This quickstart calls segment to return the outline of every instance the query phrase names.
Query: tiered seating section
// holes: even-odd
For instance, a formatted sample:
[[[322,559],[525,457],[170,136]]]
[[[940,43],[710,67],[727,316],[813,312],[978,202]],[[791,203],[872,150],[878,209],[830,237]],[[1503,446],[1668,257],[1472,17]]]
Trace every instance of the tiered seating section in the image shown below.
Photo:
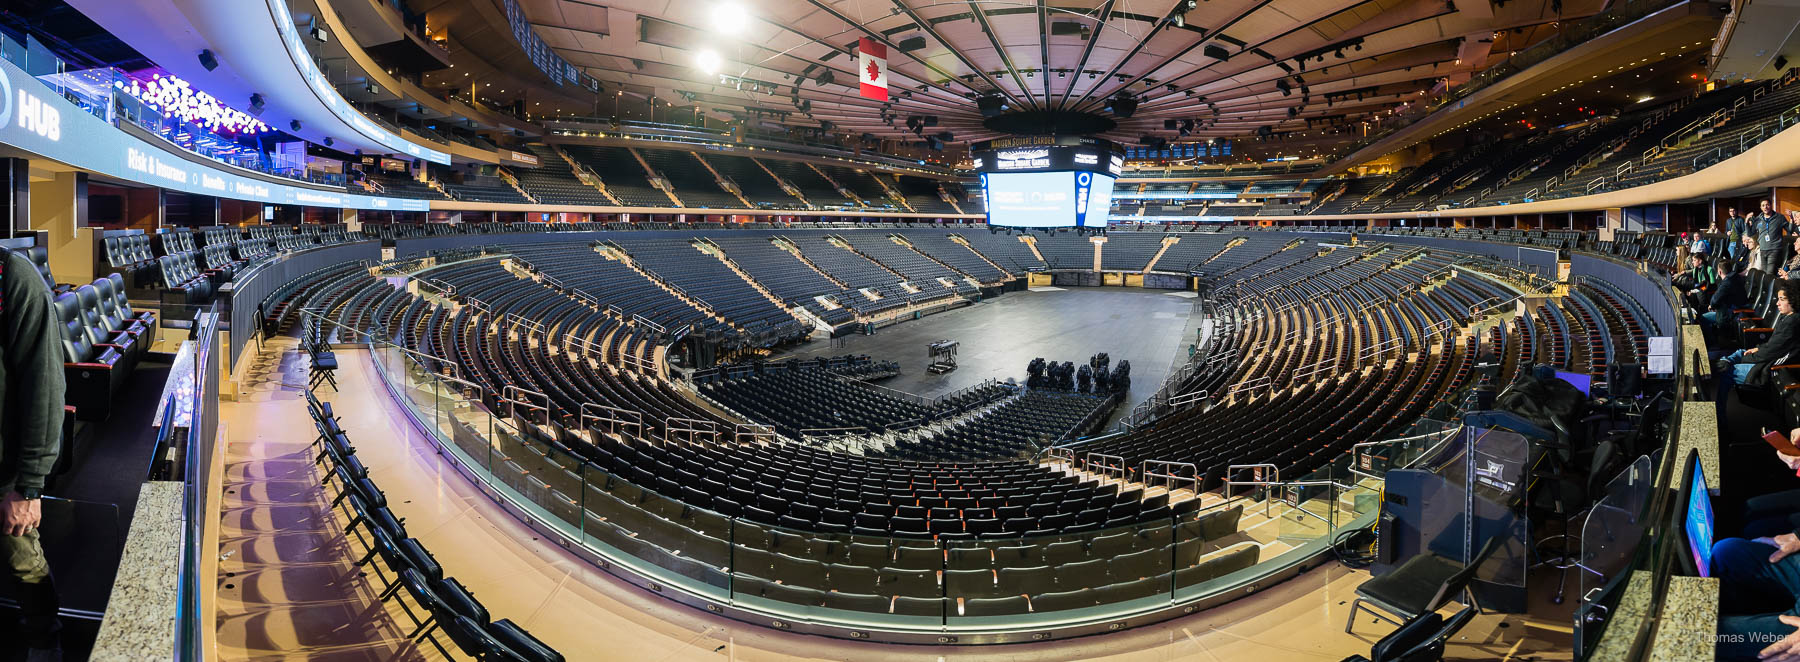
[[[506,483],[593,542],[753,603],[940,619],[1061,611],[1177,592],[1256,563],[1263,548],[1253,541],[1231,544],[1243,507],[1172,495],[1024,459],[1045,443],[1080,435],[1109,412],[1110,398],[1036,390],[1007,394],[1001,402],[921,403],[846,382],[832,365],[717,373],[723,383],[697,387],[726,407],[715,407],[661,376],[661,349],[680,328],[724,332],[766,313],[761,290],[671,290],[671,265],[729,265],[688,242],[708,240],[778,298],[826,283],[881,288],[896,275],[821,235],[786,231],[693,230],[688,241],[625,234],[594,244],[512,246],[510,271],[497,254],[416,273],[422,298],[348,267],[315,273],[264,306],[276,316],[307,308],[343,326],[338,335],[369,333],[417,352],[423,373],[459,375],[497,418],[492,443],[463,417],[450,419],[456,443]],[[1477,356],[1501,356],[1501,382],[1536,361],[1595,371],[1614,356],[1640,356],[1653,327],[1641,306],[1613,284],[1585,282],[1517,321],[1485,313],[1537,283],[1477,256],[1396,244],[1332,246],[1280,232],[1182,233],[1201,241],[1178,261],[1198,265],[1210,287],[1238,305],[1201,353],[1208,359],[1177,391],[1208,393],[1207,406],[1169,407],[1141,427],[1078,445],[1076,452],[1117,456],[1110,470],[1131,479],[1143,460],[1190,462],[1197,488],[1217,490],[1227,478],[1249,480],[1251,464],[1272,464],[1289,480],[1344,460],[1351,444],[1395,434],[1435,407],[1455,405],[1482,377],[1473,369]],[[791,440],[808,427],[902,428],[931,415],[956,423],[849,454]],[[977,232],[960,234],[984,263],[1017,265],[1016,238]],[[830,277],[797,278],[799,258],[771,246],[776,237],[792,242]],[[835,232],[850,247],[891,240],[880,230]],[[638,266],[601,255],[610,244],[642,259]],[[774,426],[772,434],[736,418],[727,409]],[[1562,243],[1568,237],[1519,235],[1519,239]],[[925,250],[970,248],[949,240]],[[779,262],[781,275],[758,275]]]
[[[808,433],[851,434],[879,434],[902,428],[910,430],[981,407],[1010,393],[1008,388],[988,385],[947,400],[928,402],[896,392],[876,390],[816,362],[789,361],[723,368],[723,378],[701,385],[700,393],[759,423],[772,425],[778,433],[796,439]]]

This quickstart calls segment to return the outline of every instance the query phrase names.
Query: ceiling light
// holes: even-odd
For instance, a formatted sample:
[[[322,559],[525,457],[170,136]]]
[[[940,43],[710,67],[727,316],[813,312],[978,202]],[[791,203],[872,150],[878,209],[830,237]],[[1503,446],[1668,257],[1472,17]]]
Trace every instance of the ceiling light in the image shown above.
[[[735,2],[720,2],[712,11],[711,20],[714,31],[725,34],[735,34],[744,30],[751,20],[749,13],[743,6]]]
[[[716,52],[709,50],[703,50],[696,54],[695,62],[697,67],[704,72],[709,73],[716,73],[722,65],[722,59]]]

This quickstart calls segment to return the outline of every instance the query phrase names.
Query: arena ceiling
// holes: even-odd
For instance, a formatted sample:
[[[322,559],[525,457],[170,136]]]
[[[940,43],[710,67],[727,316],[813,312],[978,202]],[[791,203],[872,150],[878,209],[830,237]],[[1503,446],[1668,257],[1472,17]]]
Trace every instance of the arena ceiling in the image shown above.
[[[1099,115],[1118,122],[1100,135],[1130,144],[1146,134],[1174,140],[1253,137],[1261,127],[1353,138],[1361,120],[1422,98],[1441,85],[1455,83],[1550,35],[1565,21],[1594,14],[1600,0],[721,0],[519,0],[539,35],[564,58],[602,81],[608,93],[646,96],[713,115],[795,126],[829,125],[845,133],[912,140],[946,131],[959,143],[1005,135],[985,125],[976,98],[999,96],[1011,112],[1048,110]],[[485,0],[414,0],[414,8],[431,14],[434,25],[446,25],[457,42],[499,65],[529,67],[523,56],[505,54],[504,17]],[[858,96],[855,45],[864,36],[887,45],[893,97],[886,103]],[[1123,94],[1139,103],[1131,118],[1120,118],[1112,103]],[[937,117],[937,125],[914,132],[905,120],[912,115]],[[1194,122],[1189,138],[1164,128],[1166,120]]]

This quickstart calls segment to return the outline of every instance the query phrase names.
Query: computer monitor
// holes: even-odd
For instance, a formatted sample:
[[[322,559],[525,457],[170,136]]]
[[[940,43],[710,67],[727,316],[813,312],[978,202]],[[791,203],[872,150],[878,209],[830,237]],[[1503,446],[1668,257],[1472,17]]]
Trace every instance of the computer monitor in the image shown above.
[[[1560,371],[1556,371],[1555,376],[1573,385],[1585,395],[1591,396],[1591,386],[1592,378],[1589,374]]]
[[[1714,514],[1712,508],[1711,497],[1700,462],[1697,450],[1690,450],[1684,461],[1684,470],[1677,501],[1680,530],[1687,549],[1676,553],[1689,574],[1704,577],[1709,576],[1714,538]]]

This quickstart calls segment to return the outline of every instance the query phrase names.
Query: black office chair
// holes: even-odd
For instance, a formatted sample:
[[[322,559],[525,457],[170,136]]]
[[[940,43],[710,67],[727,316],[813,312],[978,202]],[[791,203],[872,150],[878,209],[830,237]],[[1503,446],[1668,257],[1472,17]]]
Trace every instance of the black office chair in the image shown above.
[[[1466,592],[1468,585],[1483,562],[1496,551],[1504,540],[1503,536],[1492,536],[1469,563],[1465,564],[1430,551],[1420,553],[1389,573],[1366,581],[1355,589],[1357,595],[1346,623],[1345,632],[1351,633],[1358,611],[1366,611],[1379,619],[1402,627],[1420,616],[1433,613],[1454,598]],[[1372,606],[1400,618],[1396,621],[1375,610]],[[1478,608],[1470,594],[1466,603]]]
[[[1467,607],[1446,619],[1435,613],[1429,613],[1417,618],[1380,640],[1372,647],[1370,656],[1355,655],[1345,658],[1342,662],[1439,662],[1443,657],[1447,641],[1474,617],[1476,609]]]

